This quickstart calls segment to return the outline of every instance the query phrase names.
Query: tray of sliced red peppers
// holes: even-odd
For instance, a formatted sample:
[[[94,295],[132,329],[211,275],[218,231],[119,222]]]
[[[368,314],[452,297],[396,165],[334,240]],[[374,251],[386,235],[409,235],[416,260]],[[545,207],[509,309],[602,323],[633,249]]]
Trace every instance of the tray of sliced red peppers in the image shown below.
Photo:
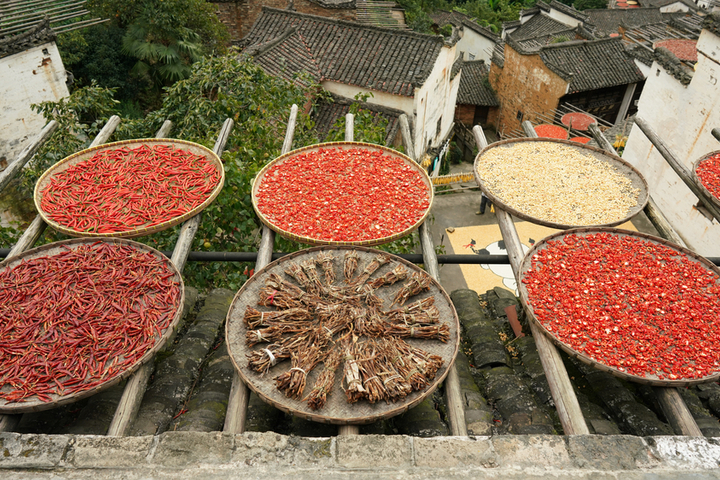
[[[683,386],[717,380],[720,375],[720,270],[707,260],[688,250],[656,237],[636,232],[604,228],[585,228],[565,231],[547,237],[528,251],[521,266],[519,292],[531,319],[565,351],[587,363],[625,379],[658,386]]]
[[[252,189],[253,205],[262,222],[283,236],[304,243],[318,245],[356,245],[373,246],[399,239],[418,227],[428,215],[433,197],[433,188],[427,173],[415,162],[403,154],[382,146],[356,142],[336,142],[309,146],[295,150],[277,158],[258,173]]]
[[[84,150],[62,160],[45,172],[36,185],[35,204],[43,219],[56,230],[77,237],[119,237],[130,238],[154,233],[172,227],[193,216],[209,205],[219,193],[223,186],[224,174],[222,163],[215,153],[199,144],[178,140],[143,139],[111,143]]]
[[[693,170],[692,174],[696,184],[708,195],[717,208],[720,208],[720,151],[713,151],[698,159],[693,166]]]
[[[19,413],[44,410],[79,400],[114,385],[131,374],[165,344],[180,318],[184,299],[183,281],[180,274],[170,261],[159,252],[144,245],[124,239],[75,239],[46,245],[23,253],[0,264],[0,413]]]

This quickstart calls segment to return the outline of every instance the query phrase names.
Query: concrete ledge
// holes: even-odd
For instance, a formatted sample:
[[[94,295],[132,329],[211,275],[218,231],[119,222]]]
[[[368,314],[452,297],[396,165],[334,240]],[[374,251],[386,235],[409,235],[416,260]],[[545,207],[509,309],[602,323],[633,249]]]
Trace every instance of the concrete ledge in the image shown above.
[[[371,435],[324,438],[309,438],[286,436],[273,433],[248,433],[237,435],[221,433],[168,432],[154,437],[124,437],[0,434],[0,478],[66,479],[87,478],[108,479],[120,477],[130,479],[169,478],[195,480],[199,478],[245,478],[274,479],[285,477],[314,479],[331,478],[385,478],[389,475],[399,478],[478,478],[482,479],[569,478],[633,479],[720,478],[720,439],[679,437],[587,436],[554,436],[550,435],[475,437],[441,437],[427,438]]]

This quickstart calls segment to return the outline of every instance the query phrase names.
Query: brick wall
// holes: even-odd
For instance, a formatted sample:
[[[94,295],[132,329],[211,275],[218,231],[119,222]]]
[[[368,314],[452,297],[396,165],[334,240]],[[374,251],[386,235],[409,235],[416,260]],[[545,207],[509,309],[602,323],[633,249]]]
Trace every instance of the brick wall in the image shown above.
[[[473,128],[473,123],[475,111],[475,105],[457,104],[455,110],[455,120],[470,128]]]
[[[489,78],[499,100],[500,106],[496,125],[499,133],[507,133],[515,129],[521,129],[521,122],[518,118],[518,112],[522,113],[522,120],[536,121],[535,114],[548,114],[558,106],[558,101],[565,93],[567,89],[567,82],[546,67],[537,54],[523,55],[514,50],[510,45],[505,44],[505,55],[504,68],[500,68],[496,64],[492,64]]]
[[[287,8],[289,0],[265,0],[261,2],[256,0],[235,0],[226,2],[213,2],[217,9],[218,18],[229,28],[231,40],[236,41],[241,39],[247,35],[260,14],[263,6],[281,9]],[[345,20],[355,21],[356,9],[328,9],[307,0],[294,0],[294,8],[297,12]]]

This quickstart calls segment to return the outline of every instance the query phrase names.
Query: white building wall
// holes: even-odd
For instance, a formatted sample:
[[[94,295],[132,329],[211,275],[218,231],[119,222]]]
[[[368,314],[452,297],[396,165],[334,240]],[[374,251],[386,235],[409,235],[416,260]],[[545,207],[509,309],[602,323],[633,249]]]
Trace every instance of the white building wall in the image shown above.
[[[42,116],[32,111],[31,105],[45,101],[57,101],[69,95],[67,87],[65,70],[56,44],[52,42],[0,59],[0,159],[10,163],[35,136],[42,129],[46,122]]]
[[[409,115],[413,115],[413,98],[405,96],[391,94],[361,87],[326,80],[321,82],[322,87],[330,92],[344,97],[350,99],[354,99],[357,94],[362,93],[372,93],[372,96],[367,98],[367,103],[375,104],[397,109],[404,111]]]
[[[463,52],[463,58],[465,61],[478,60],[485,60],[489,65],[495,43],[494,41],[474,31],[467,27],[463,27],[462,37],[461,38],[456,45],[456,49],[461,52]]]
[[[712,151],[720,150],[720,144],[711,134],[712,128],[720,126],[720,38],[705,30],[701,34],[697,44],[698,60],[692,80],[688,86],[684,86],[655,62],[652,67],[639,102],[639,116],[649,123],[689,171],[697,159]],[[720,256],[720,223],[709,220],[695,208],[697,199],[652,145],[636,125],[630,134],[623,157],[641,171],[648,182],[651,195],[671,224],[692,249],[705,256]]]
[[[459,74],[451,82],[450,73],[456,57],[456,44],[450,47],[444,46],[441,50],[433,69],[421,88],[415,90],[415,115],[414,148],[417,156],[424,154],[429,147],[437,147],[447,135],[453,122],[456,97],[459,86]],[[437,131],[438,122],[440,122],[440,132]]]
[[[565,24],[571,27],[575,27],[582,23],[582,21],[564,13],[554,9],[555,8],[551,8],[549,12],[547,13],[549,17],[560,22]]]

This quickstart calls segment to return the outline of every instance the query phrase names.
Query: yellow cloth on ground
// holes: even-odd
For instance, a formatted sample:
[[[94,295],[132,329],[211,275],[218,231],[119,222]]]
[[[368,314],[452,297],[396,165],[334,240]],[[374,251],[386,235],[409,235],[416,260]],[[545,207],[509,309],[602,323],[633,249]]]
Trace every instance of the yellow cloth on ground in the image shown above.
[[[455,254],[485,254],[502,255],[507,253],[500,241],[502,241],[502,236],[498,224],[483,225],[455,228],[453,232],[445,231],[446,235]],[[481,294],[497,286],[508,289],[516,293],[517,286],[510,265],[459,265],[469,289]],[[536,243],[559,230],[537,225],[526,221],[516,221],[515,225],[525,253]],[[626,222],[616,228],[637,231],[631,222]]]

